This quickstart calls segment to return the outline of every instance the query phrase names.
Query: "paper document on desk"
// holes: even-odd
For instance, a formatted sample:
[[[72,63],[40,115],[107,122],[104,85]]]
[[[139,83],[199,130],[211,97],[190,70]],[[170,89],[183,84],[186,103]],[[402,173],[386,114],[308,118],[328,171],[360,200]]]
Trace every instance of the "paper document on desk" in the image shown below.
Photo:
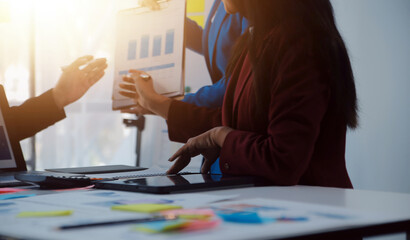
[[[351,226],[356,226],[365,225],[373,222],[377,222],[379,215],[358,211],[353,211],[341,208],[323,205],[286,201],[267,199],[249,199],[243,200],[227,201],[215,204],[211,204],[211,208],[215,211],[218,216],[222,218],[225,222],[219,233],[219,235],[226,239],[270,239],[296,237],[303,235],[326,231],[332,231],[345,228]]]
[[[208,205],[216,201],[233,199],[238,195],[231,195],[219,196],[207,194],[194,194],[156,195],[135,193],[116,191],[94,190],[81,190],[78,191],[44,195],[8,202],[7,207],[0,207],[0,234],[13,236],[17,238],[28,239],[140,239],[147,239],[147,234],[131,231],[133,224],[129,224],[80,229],[80,230],[61,231],[56,229],[61,226],[81,224],[97,222],[121,220],[133,218],[146,218],[150,214],[131,212],[113,211],[110,206],[140,202],[159,202],[181,206],[187,209],[197,208]],[[23,212],[41,212],[60,211],[67,210],[73,211],[71,215],[62,217],[55,217],[51,220],[49,217],[17,218],[16,216]],[[153,236],[153,239],[164,239],[164,236]],[[175,237],[169,236],[173,240]]]
[[[143,7],[121,11],[117,16],[116,50],[115,61],[115,75],[113,91],[113,109],[119,109],[136,104],[132,100],[119,94],[119,83],[122,82],[122,76],[128,74],[129,69],[135,69],[144,71],[151,75],[154,83],[154,88],[158,93],[170,97],[182,95],[184,92],[184,32],[186,0],[169,0],[167,1],[159,1],[160,5],[160,10],[153,11],[148,8]]]

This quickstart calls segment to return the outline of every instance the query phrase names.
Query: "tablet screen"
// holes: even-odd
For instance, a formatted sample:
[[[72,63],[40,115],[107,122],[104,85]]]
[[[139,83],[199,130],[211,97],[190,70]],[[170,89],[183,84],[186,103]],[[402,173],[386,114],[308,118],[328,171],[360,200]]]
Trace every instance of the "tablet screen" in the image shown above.
[[[212,183],[216,182],[221,181],[222,175],[195,174],[190,174],[186,175],[179,175],[163,176],[143,178],[133,179],[127,180],[123,182],[129,184],[134,184],[140,186],[165,187],[163,186],[180,186],[194,184],[199,184]]]
[[[182,174],[180,175],[157,176],[153,177],[139,178],[96,182],[96,188],[105,189],[130,191],[163,194],[169,193],[188,192],[222,189],[237,187],[247,187],[255,185],[255,180],[253,177],[243,176],[228,176],[222,175],[200,174]]]

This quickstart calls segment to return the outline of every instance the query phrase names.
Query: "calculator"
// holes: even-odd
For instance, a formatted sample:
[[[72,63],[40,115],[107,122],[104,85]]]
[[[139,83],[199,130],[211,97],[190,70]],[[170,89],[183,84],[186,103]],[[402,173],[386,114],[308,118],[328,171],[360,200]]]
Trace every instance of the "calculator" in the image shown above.
[[[84,175],[78,174],[57,173],[47,172],[32,172],[34,173],[27,172],[22,173],[18,173],[14,175],[15,179],[24,182],[39,185],[43,189],[52,189],[73,188],[89,186],[93,184],[90,178]]]

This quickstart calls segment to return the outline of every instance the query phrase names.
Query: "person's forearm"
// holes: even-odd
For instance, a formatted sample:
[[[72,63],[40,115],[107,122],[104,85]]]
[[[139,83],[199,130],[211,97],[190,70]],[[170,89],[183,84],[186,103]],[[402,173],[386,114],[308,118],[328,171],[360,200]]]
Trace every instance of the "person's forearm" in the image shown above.
[[[148,109],[154,113],[162,117],[166,120],[168,120],[168,114],[172,99],[169,98],[162,95],[157,95],[152,99],[153,100],[148,102]]]
[[[212,138],[217,145],[222,148],[225,140],[227,136],[233,129],[228,127],[218,127],[213,129],[213,134]]]
[[[10,123],[11,131],[14,137],[19,141],[32,136],[38,132],[50,126],[66,117],[64,110],[59,108],[54,101],[53,96],[52,90],[50,90],[37,97],[31,98],[29,99],[19,106],[12,107],[8,110],[8,114],[10,117]]]
[[[67,104],[63,98],[61,93],[58,93],[56,89],[54,88],[50,91],[52,91],[53,99],[57,107],[61,110],[65,109],[64,108]]]

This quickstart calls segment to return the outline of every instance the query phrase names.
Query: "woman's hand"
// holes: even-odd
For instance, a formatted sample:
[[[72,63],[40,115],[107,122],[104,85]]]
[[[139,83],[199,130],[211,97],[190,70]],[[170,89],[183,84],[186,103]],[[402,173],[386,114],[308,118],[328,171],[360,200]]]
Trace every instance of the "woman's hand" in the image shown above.
[[[171,162],[176,161],[172,167],[167,171],[167,174],[175,174],[179,172],[187,166],[190,162],[192,157],[202,154],[205,159],[201,169],[201,173],[208,173],[212,165],[217,159],[219,156],[221,147],[222,147],[226,137],[233,129],[226,127],[216,127],[196,137],[189,139],[186,144],[177,151],[169,160]]]
[[[85,56],[80,58],[79,58],[70,65],[63,68],[63,72],[59,80],[53,90],[53,95],[57,106],[62,109],[69,104],[76,101],[84,95],[92,85],[93,85],[104,76],[105,72],[104,71],[107,67],[106,59],[97,59],[91,62],[90,61],[94,58],[91,56]],[[80,67],[86,65],[82,70]]]
[[[169,98],[159,94],[155,91],[152,78],[146,73],[142,71],[134,70],[129,70],[130,76],[124,76],[123,79],[124,83],[119,84],[123,91],[119,91],[121,95],[134,99],[134,101],[137,105],[136,111],[140,113],[153,113],[158,115],[162,117],[167,120],[169,108],[172,100]]]

